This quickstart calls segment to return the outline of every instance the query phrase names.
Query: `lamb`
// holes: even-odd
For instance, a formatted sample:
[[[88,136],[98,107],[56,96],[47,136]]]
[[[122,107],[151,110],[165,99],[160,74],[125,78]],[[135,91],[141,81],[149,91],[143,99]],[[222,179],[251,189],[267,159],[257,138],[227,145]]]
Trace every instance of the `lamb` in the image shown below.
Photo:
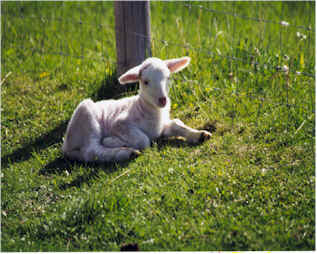
[[[203,130],[196,130],[186,126],[180,119],[170,119],[170,100],[168,96],[170,74],[180,71],[186,67],[190,61],[190,57],[184,57],[175,59],[163,60],[154,57],[147,59],[141,64],[129,70],[118,79],[121,84],[139,82],[139,91],[138,95],[117,100],[105,100],[94,102],[90,99],[83,100],[76,108],[67,127],[66,133],[62,149],[64,155],[72,159],[88,162],[95,161],[102,162],[119,161],[123,161],[139,155],[140,151],[150,146],[152,140],[162,137],[182,136],[190,143],[198,143],[208,139],[212,136],[210,132]]]

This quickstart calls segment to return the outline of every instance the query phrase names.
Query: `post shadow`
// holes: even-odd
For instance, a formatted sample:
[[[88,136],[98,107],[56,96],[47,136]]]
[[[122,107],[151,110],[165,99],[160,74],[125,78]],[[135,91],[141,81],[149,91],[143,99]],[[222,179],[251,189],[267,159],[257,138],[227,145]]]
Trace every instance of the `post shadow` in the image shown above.
[[[102,80],[100,88],[92,94],[91,95],[92,100],[96,102],[97,101],[111,99],[118,99],[133,93],[136,93],[138,87],[137,83],[132,83],[121,85],[118,80],[118,76],[116,71],[113,71],[110,75],[104,76],[106,77]]]

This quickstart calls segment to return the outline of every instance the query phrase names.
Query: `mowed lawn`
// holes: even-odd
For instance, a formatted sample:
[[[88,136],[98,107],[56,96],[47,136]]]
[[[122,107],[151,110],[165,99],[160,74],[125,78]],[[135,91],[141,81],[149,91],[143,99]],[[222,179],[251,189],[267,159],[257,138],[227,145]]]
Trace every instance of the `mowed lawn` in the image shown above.
[[[1,2],[1,84],[1,251],[117,251],[123,248],[137,248],[142,251],[291,250],[315,250],[315,2],[151,2],[152,55],[164,59],[187,55],[192,58],[190,66],[185,70],[173,76],[170,94],[172,101],[172,116],[180,119],[191,127],[209,130],[214,136],[205,143],[193,146],[179,139],[157,140],[137,158],[124,163],[88,164],[70,161],[61,154],[61,147],[66,127],[73,111],[80,101],[89,97],[95,100],[118,98],[137,93],[137,88],[122,89],[117,81],[113,2]]]

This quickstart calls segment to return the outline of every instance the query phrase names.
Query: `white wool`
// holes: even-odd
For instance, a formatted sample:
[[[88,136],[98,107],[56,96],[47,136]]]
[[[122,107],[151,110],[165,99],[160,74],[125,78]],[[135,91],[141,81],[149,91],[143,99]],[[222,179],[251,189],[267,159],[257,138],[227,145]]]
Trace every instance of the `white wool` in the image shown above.
[[[183,136],[190,142],[196,143],[203,139],[212,136],[206,131],[198,131],[186,126],[178,119],[170,120],[170,100],[168,96],[168,86],[170,74],[181,70],[189,64],[191,58],[183,57],[184,58],[172,59],[163,61],[157,58],[148,58],[142,64],[131,69],[121,76],[119,79],[120,84],[139,82],[140,87],[138,95],[117,100],[103,100],[98,102],[94,102],[90,99],[84,100],[77,106],[67,127],[64,143],[62,149],[65,155],[71,158],[83,161],[117,161],[126,160],[135,155],[139,155],[139,150],[142,150],[150,146],[151,141],[162,136]]]

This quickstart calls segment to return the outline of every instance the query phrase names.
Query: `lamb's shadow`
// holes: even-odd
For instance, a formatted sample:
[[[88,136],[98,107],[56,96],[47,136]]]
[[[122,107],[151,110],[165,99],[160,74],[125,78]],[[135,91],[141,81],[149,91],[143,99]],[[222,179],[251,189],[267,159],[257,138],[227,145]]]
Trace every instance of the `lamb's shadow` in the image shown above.
[[[62,155],[61,156],[57,158],[53,161],[47,164],[41,169],[39,170],[39,174],[42,175],[46,175],[57,174],[61,174],[66,172],[71,173],[74,167],[76,167],[76,165],[79,165],[79,162],[78,162],[71,160],[68,159]]]
[[[72,174],[73,170],[76,168],[83,166],[87,169],[83,174],[76,176],[76,178],[69,182],[67,181],[60,183],[59,188],[62,189],[67,189],[73,187],[79,187],[85,183],[89,184],[93,179],[99,178],[99,173],[102,171],[108,174],[112,173],[118,170],[119,167],[124,168],[128,166],[131,161],[122,162],[118,163],[111,162],[103,163],[91,162],[87,163],[75,161],[70,160],[62,156],[58,157],[58,158],[44,166],[39,172],[40,175],[46,175],[44,176],[55,174]]]
[[[62,121],[59,125],[49,132],[42,135],[33,141],[24,145],[23,147],[18,149],[14,151],[10,154],[6,155],[1,158],[1,162],[2,168],[6,168],[10,163],[15,163],[24,161],[29,159],[34,151],[38,151],[44,149],[61,141],[66,129],[67,125],[67,121]]]
[[[171,147],[180,148],[190,146],[188,147],[193,147],[198,145],[200,144],[191,144],[187,142],[186,141],[185,139],[181,138],[160,138],[154,141],[157,146],[159,151],[164,149],[166,147]]]
[[[155,140],[155,142],[159,151],[163,150],[166,147],[182,148],[187,147],[196,147],[202,144],[203,142],[203,141],[196,143],[190,143],[185,140],[186,139],[176,137],[175,138],[171,138],[165,139],[167,138],[162,138]]]

